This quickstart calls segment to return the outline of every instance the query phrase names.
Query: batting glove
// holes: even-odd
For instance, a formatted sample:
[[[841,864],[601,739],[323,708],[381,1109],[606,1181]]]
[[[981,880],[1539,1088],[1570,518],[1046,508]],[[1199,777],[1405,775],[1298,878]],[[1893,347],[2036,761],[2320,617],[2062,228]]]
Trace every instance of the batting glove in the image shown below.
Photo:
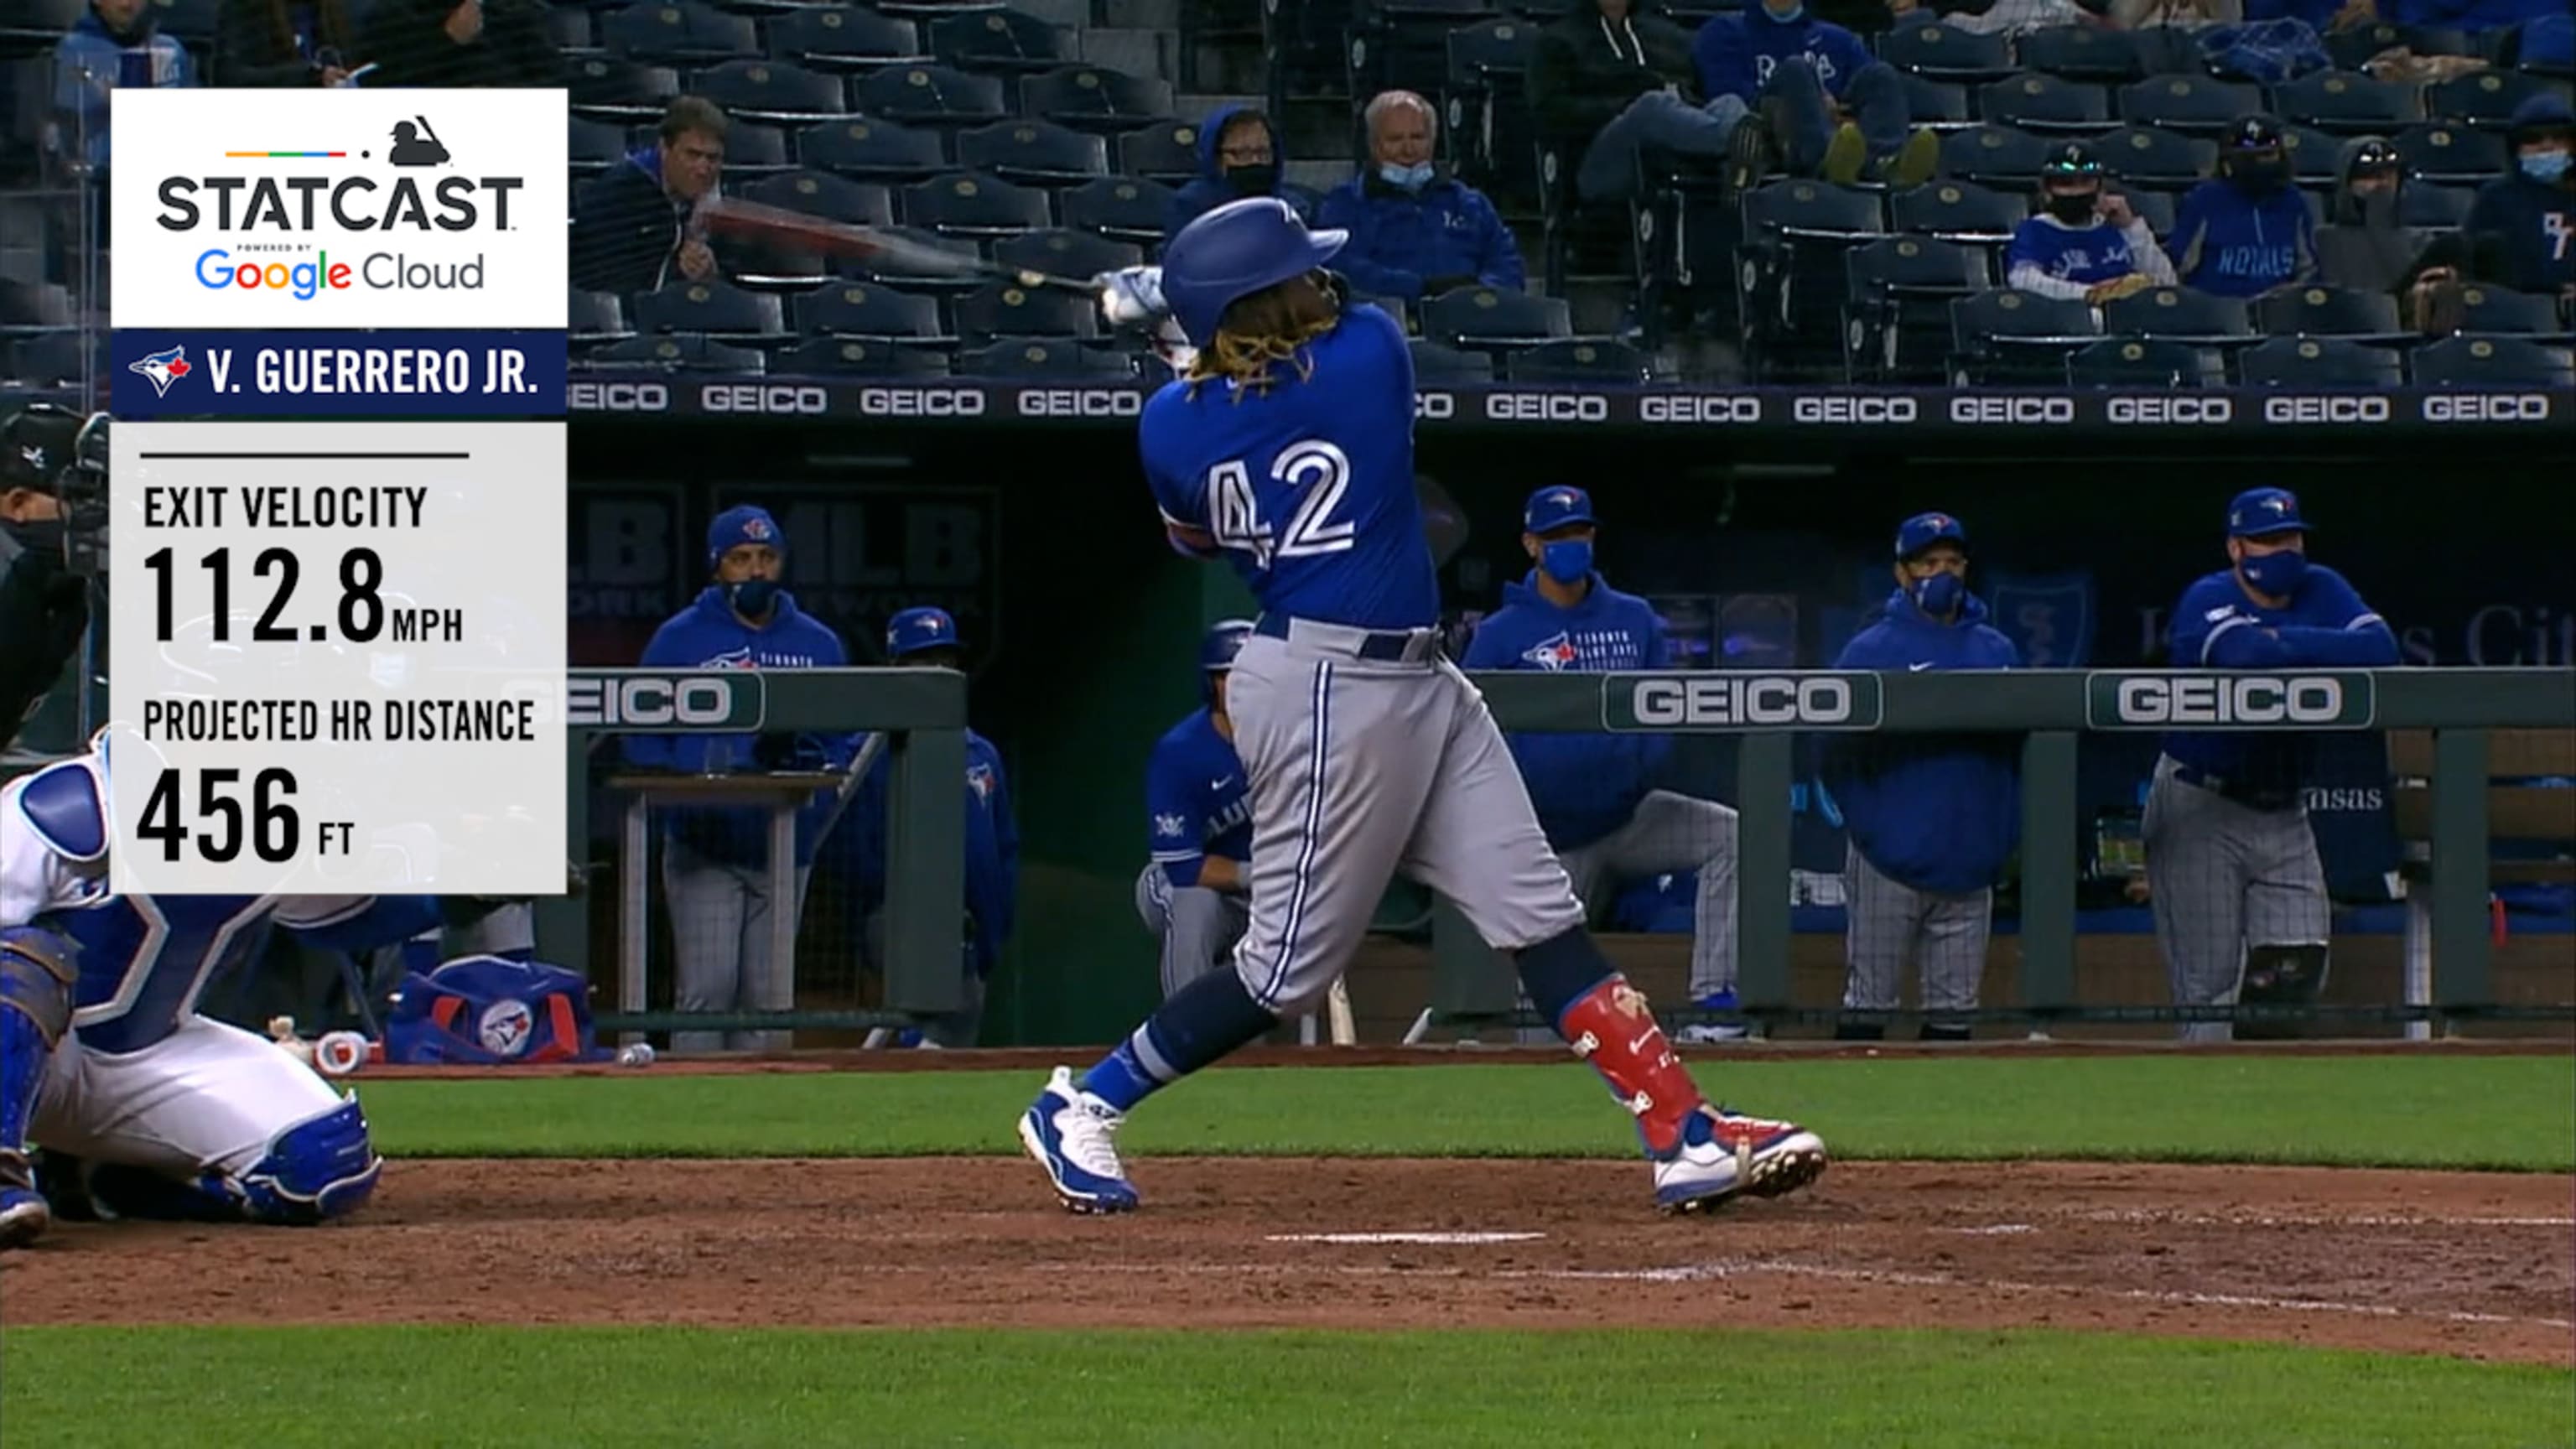
[[[1099,305],[1103,318],[1111,326],[1141,326],[1162,319],[1168,311],[1160,288],[1160,267],[1138,266],[1098,274],[1092,281],[1100,288]]]

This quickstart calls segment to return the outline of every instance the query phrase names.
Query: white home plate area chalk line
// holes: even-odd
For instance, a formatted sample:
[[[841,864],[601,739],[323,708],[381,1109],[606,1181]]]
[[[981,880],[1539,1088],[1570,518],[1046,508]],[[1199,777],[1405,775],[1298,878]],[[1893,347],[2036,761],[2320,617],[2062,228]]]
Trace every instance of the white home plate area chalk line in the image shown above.
[[[1363,1245],[1396,1244],[1431,1245],[1479,1245],[1536,1241],[1547,1237],[1544,1232],[1474,1232],[1390,1231],[1386,1232],[1354,1232],[1266,1235],[1264,1241],[1276,1243]]]
[[[1949,1233],[1996,1236],[2033,1232],[2046,1223],[2088,1223],[2275,1228],[2333,1227],[2354,1228],[2417,1228],[2444,1229],[2465,1227],[2576,1228],[2576,1216],[2427,1215],[2245,1214],[2154,1209],[2042,1210],[2036,1222],[2011,1222],[1939,1229]]]

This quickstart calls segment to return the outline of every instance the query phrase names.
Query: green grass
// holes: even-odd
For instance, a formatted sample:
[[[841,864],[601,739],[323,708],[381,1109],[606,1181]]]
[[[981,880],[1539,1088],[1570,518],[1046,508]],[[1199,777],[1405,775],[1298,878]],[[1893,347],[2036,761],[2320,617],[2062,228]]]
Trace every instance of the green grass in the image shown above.
[[[1924,1449],[2201,1443],[2234,1446],[2562,1446],[2576,1439],[2576,1378],[2551,1369],[2106,1335],[1845,1332],[1275,1333],[518,1329],[383,1327],[360,1329],[13,1329],[0,1347],[0,1413],[11,1449],[106,1444],[341,1449],[353,1444],[746,1445],[1296,1445],[1643,1446],[1919,1446]]]
[[[1842,1158],[2226,1161],[2553,1171],[2576,1170],[2576,1057],[2226,1057],[2180,1056],[1702,1061],[1697,1076],[1721,1100],[1814,1126]],[[1004,1154],[1016,1151],[1011,1127],[1041,1082],[1029,1071],[695,1076],[645,1074],[574,1078],[362,1082],[362,1095],[382,1148],[394,1156],[840,1156]],[[1566,1066],[1215,1069],[1164,1093],[1137,1114],[1121,1143],[1135,1153],[1620,1157],[1634,1151],[1632,1130],[1587,1068]]]

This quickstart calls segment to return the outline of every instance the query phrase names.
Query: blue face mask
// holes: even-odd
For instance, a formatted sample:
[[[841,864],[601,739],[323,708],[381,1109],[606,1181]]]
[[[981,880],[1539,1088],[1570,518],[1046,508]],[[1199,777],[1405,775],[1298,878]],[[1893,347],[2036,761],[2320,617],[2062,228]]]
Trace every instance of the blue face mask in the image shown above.
[[[1386,163],[1380,164],[1379,175],[1387,184],[1408,191],[1418,191],[1433,179],[1434,169],[1431,163],[1423,162],[1408,166]]]
[[[1547,577],[1561,584],[1572,585],[1589,578],[1593,568],[1593,542],[1588,539],[1568,539],[1543,543],[1541,551],[1540,568]]]
[[[1917,608],[1930,617],[1945,618],[1959,605],[1964,595],[1964,581],[1959,575],[1944,571],[1914,581],[1910,591]]]
[[[2304,576],[2307,562],[2302,552],[2286,550],[2258,556],[2249,555],[2240,560],[2239,567],[2246,582],[2257,591],[2267,596],[2287,598],[2295,593]]]
[[[2521,171],[2533,179],[2546,183],[2555,183],[2562,179],[2569,169],[2571,157],[2568,151],[2546,151],[2518,156],[2518,164]]]
[[[754,578],[733,584],[728,587],[728,602],[735,612],[746,618],[757,619],[766,614],[774,603],[779,587],[775,580]]]

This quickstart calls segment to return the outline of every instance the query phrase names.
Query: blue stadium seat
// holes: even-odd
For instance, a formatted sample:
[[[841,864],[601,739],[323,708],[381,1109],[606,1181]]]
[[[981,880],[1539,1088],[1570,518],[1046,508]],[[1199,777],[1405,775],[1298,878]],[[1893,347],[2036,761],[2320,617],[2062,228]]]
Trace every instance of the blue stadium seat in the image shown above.
[[[950,372],[948,355],[932,349],[855,337],[815,336],[776,354],[776,374],[796,376],[912,379],[944,377]]]
[[[2112,132],[2093,143],[2098,155],[2114,177],[2141,186],[2186,189],[2213,173],[2217,146],[2212,141],[2153,126],[2132,125]]]
[[[2430,85],[2423,91],[2423,108],[2428,118],[2481,128],[2508,127],[2513,109],[2531,96],[2549,89],[2541,80],[2518,72],[2489,69]]]
[[[1000,78],[973,74],[934,64],[891,67],[868,74],[854,84],[853,97],[859,111],[899,123],[935,127],[961,127],[986,124],[1010,114]]]
[[[2277,290],[2256,301],[2255,316],[2260,331],[2277,336],[2294,336],[2396,340],[2404,337],[2394,297],[2388,293],[2321,286]]]
[[[2202,76],[2170,75],[2154,77],[2119,89],[2118,116],[2132,126],[2156,125],[2188,133],[2215,133],[2244,117],[2262,111],[2262,98],[2259,89],[2251,85],[2219,81]]]
[[[2049,151],[2048,144],[2036,135],[2007,126],[1982,124],[1941,137],[1942,174],[1992,186],[2035,188],[2040,167]]]
[[[2474,284],[2463,288],[2460,295],[2462,310],[2457,330],[2467,334],[2508,334],[2553,337],[2566,335],[2557,296],[2516,291],[2498,285]]]
[[[2315,73],[2271,87],[2271,104],[2275,113],[2285,121],[2343,135],[2370,134],[2385,135],[2424,119],[2423,99],[2415,87],[2386,82],[2359,72],[2328,71]]]
[[[881,14],[852,5],[800,5],[768,18],[764,25],[770,55],[819,69],[836,72],[864,71],[929,62],[930,56],[913,21]]]
[[[969,71],[1015,74],[1050,69],[1077,60],[1073,31],[1014,9],[1000,8],[943,16],[929,22],[928,40],[931,51],[940,63]]]
[[[993,245],[994,260],[1009,267],[1055,276],[1082,279],[1142,263],[1142,249],[1131,242],[1114,241],[1092,232],[1052,227],[1004,239]]]
[[[958,376],[997,378],[1049,378],[1086,379],[1097,383],[1115,380],[1134,380],[1138,373],[1133,355],[1091,349],[1074,340],[1058,338],[1009,338],[960,356],[956,369]]]
[[[2306,126],[2290,125],[2284,127],[2283,137],[2286,151],[2297,184],[2324,188],[2330,191],[2341,180],[2341,152],[2346,140]]]
[[[782,340],[791,335],[783,320],[780,298],[775,295],[750,291],[719,281],[688,281],[681,280],[633,298],[633,315],[639,331],[646,334],[689,333],[727,342],[764,342]]]
[[[1164,216],[1172,189],[1143,178],[1109,177],[1063,192],[1059,202],[1062,225],[1144,245],[1160,244]]]
[[[2040,71],[2028,71],[1986,84],[1978,93],[1979,117],[1986,123],[2034,132],[2095,133],[2111,129],[2108,94],[2101,85],[2070,81]]]
[[[2001,287],[1950,303],[1953,378],[1962,383],[1999,382],[2053,383],[2063,381],[2065,356],[2101,336],[2093,309],[2079,300],[2050,298]]]
[[[2507,164],[2506,146],[2500,133],[2441,123],[2429,123],[2404,130],[2393,141],[2410,174],[2418,179],[2439,182],[2479,182],[2502,174]]]
[[[1199,129],[1192,121],[1176,120],[1142,128],[1119,137],[1119,170],[1127,175],[1144,177],[1167,184],[1182,184],[1196,177],[1202,169],[1198,152]]]
[[[643,64],[620,56],[598,55],[571,60],[565,69],[569,108],[573,115],[619,124],[634,124],[657,120],[681,90],[676,73],[668,68]]]
[[[2225,386],[2226,380],[2223,358],[2213,349],[2176,340],[2113,336],[2088,344],[2066,356],[2067,382],[2078,387],[2163,389]]]
[[[961,132],[956,137],[958,163],[968,168],[988,173],[1014,183],[1042,187],[1077,185],[1109,173],[1106,144],[1101,136],[1076,131],[1043,120],[1015,119]]]
[[[2146,73],[2131,32],[2081,25],[2055,25],[2024,31],[2013,45],[2022,66],[2072,80],[2108,84],[2124,83],[2139,79]]]
[[[2359,71],[2371,59],[2392,48],[2409,47],[2411,38],[2405,28],[2393,23],[2379,21],[2332,31],[2323,37],[2335,68],[2348,72]]]
[[[730,60],[698,72],[691,80],[691,92],[718,105],[734,120],[774,124],[814,122],[844,115],[848,109],[844,80],[836,76],[784,62],[760,58]]]
[[[1537,123],[1526,101],[1525,76],[1542,26],[1522,17],[1508,16],[1453,28],[1446,35],[1445,78],[1436,102],[1443,118],[1438,138],[1459,172],[1475,183],[1513,198],[1535,199],[1537,181],[1530,161]]]
[[[2175,192],[2142,187],[2114,187],[2118,193],[2126,197],[2134,213],[2148,224],[2152,234],[2161,239],[2171,236],[2178,219],[2179,197]]]
[[[746,121],[729,126],[725,142],[723,166],[726,174],[737,178],[785,171],[793,165],[788,133],[778,127]]]
[[[1912,72],[1899,72],[1908,102],[1910,119],[1916,126],[1939,130],[1962,128],[1973,123],[1970,93],[1963,84],[1939,80]]]
[[[838,275],[896,284],[910,290],[961,293],[982,285],[987,278],[952,268],[922,266],[910,260],[888,256],[840,258],[834,263]],[[886,235],[930,250],[950,253],[966,261],[980,257],[975,242],[908,225],[881,229]]]
[[[2405,226],[2439,230],[2459,227],[2464,223],[2475,200],[2477,188],[2471,185],[2444,185],[2428,181],[2408,180],[2400,192],[2400,218]]]
[[[631,371],[719,373],[757,376],[766,372],[766,355],[760,350],[729,345],[698,335],[638,336],[597,350],[584,359],[587,366],[604,370]]]
[[[1940,376],[1947,337],[1949,303],[1992,287],[1994,268],[1985,249],[1929,236],[1890,236],[1852,249],[1845,254],[1847,280],[1841,324],[1846,381],[1936,381]]]
[[[1571,334],[1569,305],[1561,298],[1533,296],[1525,292],[1477,286],[1459,288],[1424,302],[1421,307],[1422,335],[1451,346],[1492,350],[1532,346]]]
[[[2137,57],[2141,76],[2150,78],[2165,75],[2207,75],[2208,68],[2194,31],[2176,26],[2153,26],[2127,33]]]
[[[2275,337],[2237,353],[2239,374],[2245,386],[2267,388],[2392,388],[2403,384],[2401,357],[2396,351],[2341,338]]]
[[[1046,193],[1033,188],[1018,186],[984,174],[964,172],[939,176],[903,189],[898,202],[904,226],[948,236],[977,239],[1005,236],[1047,227],[1051,222]]]
[[[634,328],[627,324],[622,299],[615,294],[572,288],[568,295],[567,340],[577,346],[590,346],[626,340],[636,335]]]
[[[948,168],[939,133],[862,118],[811,126],[797,134],[797,157],[806,165],[853,177],[893,182],[919,180]]]
[[[570,170],[575,177],[595,175],[619,163],[632,149],[626,127],[573,114],[568,118]]]
[[[1055,288],[1025,288],[1009,282],[993,282],[955,300],[950,311],[958,332],[970,347],[998,337],[1043,337],[1088,339],[1097,335],[1098,308],[1088,297]]]
[[[2213,345],[2249,339],[2255,335],[2244,300],[2219,297],[2185,287],[2156,287],[2103,305],[2103,332],[2115,336],[2161,338]]]
[[[80,320],[80,310],[66,287],[53,283],[0,280],[0,333],[27,334],[77,325]]]
[[[744,191],[744,199],[832,220],[870,226],[892,225],[894,219],[890,195],[884,186],[861,183],[827,171],[803,169],[765,177]]]
[[[1029,76],[1021,80],[1021,112],[1077,129],[1121,133],[1153,124],[1172,115],[1174,103],[1170,85],[1158,78],[1146,78],[1094,66],[1076,65]]]
[[[942,325],[935,298],[854,281],[832,282],[795,298],[794,309],[797,331],[810,337],[850,338],[928,346],[952,346],[958,339]]]
[[[1449,347],[1434,341],[1416,338],[1409,343],[1416,383],[1424,385],[1450,385],[1488,382],[1494,377],[1494,362],[1491,354]]]
[[[167,4],[156,4],[160,12],[157,28],[181,41],[202,58],[213,43],[219,21],[218,0],[168,0]]]
[[[0,381],[16,386],[44,389],[80,385],[85,365],[95,371],[106,364],[104,355],[92,359],[85,335],[79,329],[57,329],[0,340]],[[105,353],[103,336],[97,351]]]
[[[1847,240],[1876,236],[1886,230],[1878,191],[1800,178],[1764,184],[1739,199],[1747,239],[1778,234],[1826,239]]]
[[[2412,353],[2411,368],[2417,385],[2429,387],[2475,387],[2576,388],[2576,367],[2567,348],[2545,346],[2522,337],[2506,336],[2491,337],[2463,334],[2424,346]]]
[[[2003,35],[1974,33],[1928,19],[1902,22],[1879,37],[1878,56],[1894,68],[1942,80],[1974,83],[1997,79],[2018,69]]]
[[[650,64],[693,65],[760,53],[759,37],[752,19],[691,0],[659,0],[655,3],[632,4],[602,13],[596,27],[601,46],[612,54]]]
[[[1536,383],[1644,385],[1658,380],[1652,355],[1616,340],[1568,338],[1549,342],[1510,354],[1504,361],[1511,382]]]
[[[1891,221],[1896,231],[2001,244],[2030,213],[2031,198],[2027,192],[1997,190],[1964,181],[1936,180],[1890,194]]]

